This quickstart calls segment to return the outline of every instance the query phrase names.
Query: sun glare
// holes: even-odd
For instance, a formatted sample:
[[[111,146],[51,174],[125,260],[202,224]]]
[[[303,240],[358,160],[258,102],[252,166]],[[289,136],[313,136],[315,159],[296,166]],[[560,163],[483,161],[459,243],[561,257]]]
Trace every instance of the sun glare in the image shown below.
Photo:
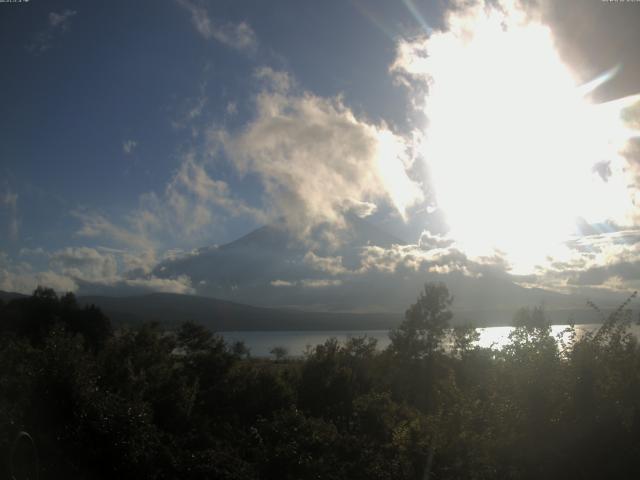
[[[608,79],[612,72],[582,86],[572,71],[561,59],[556,49],[550,29],[536,21],[523,21],[522,16],[481,9],[460,19],[447,31],[432,34],[427,41],[422,67],[430,82],[425,111],[429,123],[426,132],[425,155],[438,205],[443,211],[450,228],[450,235],[471,254],[484,255],[499,251],[505,253],[516,271],[526,271],[558,250],[573,232],[578,216],[593,222],[611,219],[621,223],[633,205],[627,190],[621,149],[632,134],[621,121],[621,110],[638,99],[634,98],[598,105],[589,101],[589,92]]]

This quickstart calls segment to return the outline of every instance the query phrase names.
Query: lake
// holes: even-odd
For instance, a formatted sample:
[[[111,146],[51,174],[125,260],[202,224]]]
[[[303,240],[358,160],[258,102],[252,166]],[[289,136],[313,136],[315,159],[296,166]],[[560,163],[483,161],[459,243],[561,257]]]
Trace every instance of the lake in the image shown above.
[[[357,331],[239,331],[219,332],[228,341],[243,341],[250,350],[253,357],[268,357],[272,348],[276,346],[281,346],[287,349],[289,356],[302,356],[307,346],[315,346],[324,342],[328,339],[334,337],[343,342],[349,338],[366,336],[374,338],[378,341],[378,349],[384,349],[389,345],[390,341],[388,336],[389,330],[361,330]],[[487,348],[501,348],[509,342],[508,337],[514,327],[495,327],[479,328],[480,337],[477,345]],[[596,324],[576,325],[576,330],[578,335],[591,331],[600,326]],[[552,325],[552,335],[556,336],[566,329],[569,325]],[[640,326],[634,325],[629,328],[636,336],[640,336]]]

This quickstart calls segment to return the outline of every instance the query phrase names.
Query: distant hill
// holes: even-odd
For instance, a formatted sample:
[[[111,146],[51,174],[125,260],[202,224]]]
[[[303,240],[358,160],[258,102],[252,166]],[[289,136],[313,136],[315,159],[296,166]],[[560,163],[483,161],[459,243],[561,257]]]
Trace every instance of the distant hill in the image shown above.
[[[305,311],[297,309],[258,307],[225,300],[199,296],[163,293],[154,293],[142,295],[123,297],[91,295],[78,297],[78,302],[82,305],[96,305],[117,325],[128,325],[133,326],[150,321],[156,321],[168,326],[173,326],[185,321],[191,321],[204,325],[214,331],[279,331],[283,330],[316,331],[330,330],[343,331],[389,329],[396,327],[403,319],[402,313],[350,313]],[[454,308],[453,325],[470,324],[479,327],[512,325],[514,310],[506,309],[493,309],[467,310]],[[552,324],[566,324],[572,319],[577,323],[599,323],[599,318],[593,309],[567,308],[555,310],[546,310]],[[0,291],[0,300],[7,302],[16,298],[24,298],[28,296],[18,293]],[[612,310],[603,308],[605,314]]]
[[[0,300],[4,302],[8,302],[11,300],[18,298],[23,298],[28,296],[20,293],[13,292],[9,292],[1,291],[0,289]]]
[[[117,324],[136,324],[145,321],[157,321],[167,325],[176,325],[184,321],[191,321],[202,324],[215,331],[237,331],[244,330],[263,331],[286,330],[365,330],[386,329],[395,327],[402,319],[401,314],[362,314],[310,312],[294,310],[263,308],[210,298],[187,295],[156,293],[146,295],[126,297],[90,296],[79,297],[79,302],[86,305],[93,304],[99,307]]]
[[[342,330],[373,330],[394,328],[403,320],[403,313],[360,313],[316,312],[293,309],[281,309],[253,306],[234,302],[199,296],[161,293],[144,295],[125,297],[93,296],[78,297],[79,303],[85,305],[94,304],[101,308],[114,323],[134,325],[147,321],[157,321],[166,325],[176,325],[184,321],[191,321],[204,325],[214,331],[268,331],[291,330],[305,331]],[[515,310],[488,309],[475,311],[454,309],[453,325],[470,324],[478,327],[501,326],[511,326]],[[600,320],[593,309],[568,308],[568,309],[546,311],[552,324],[567,324],[572,319],[579,324],[598,323]],[[605,314],[611,313],[611,309],[602,309]]]

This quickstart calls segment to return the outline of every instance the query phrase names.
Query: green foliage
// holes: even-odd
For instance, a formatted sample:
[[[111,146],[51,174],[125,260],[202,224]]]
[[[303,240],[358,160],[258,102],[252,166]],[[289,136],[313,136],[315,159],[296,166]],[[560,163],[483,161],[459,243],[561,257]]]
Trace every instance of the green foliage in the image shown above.
[[[169,333],[153,323],[111,333],[108,322],[96,308],[80,308],[72,294],[59,297],[51,290],[38,289],[31,298],[0,304],[0,452],[6,458],[19,431],[29,431],[38,448],[42,478],[261,479],[397,479],[636,478],[640,473],[640,346],[631,331],[630,299],[608,316],[602,313],[603,325],[592,333],[581,333],[572,326],[555,339],[542,308],[520,310],[508,345],[499,351],[477,347],[477,333],[472,327],[449,328],[451,297],[443,284],[427,284],[385,351],[379,351],[371,337],[352,338],[343,344],[334,339],[309,349],[305,358],[276,361],[250,358],[244,345],[227,345],[222,338],[190,322]]]
[[[418,298],[416,303],[410,306],[405,315],[405,319],[399,327],[390,334],[392,351],[398,355],[416,359],[431,355],[442,347],[442,343],[452,317],[451,307],[453,300],[448,291],[447,287],[442,283],[427,283]]]

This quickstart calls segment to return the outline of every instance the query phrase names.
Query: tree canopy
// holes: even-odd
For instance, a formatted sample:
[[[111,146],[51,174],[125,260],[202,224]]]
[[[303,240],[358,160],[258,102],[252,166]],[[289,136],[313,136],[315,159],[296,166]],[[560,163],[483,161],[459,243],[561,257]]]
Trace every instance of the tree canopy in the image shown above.
[[[79,307],[74,295],[59,296],[49,289],[37,289],[31,297],[0,305],[0,454],[15,461],[0,464],[2,477],[33,471],[34,457],[20,432],[28,432],[38,455],[41,478],[260,479],[403,479],[636,478],[640,472],[640,351],[637,338],[631,333],[628,303],[621,305],[596,331],[580,335],[570,326],[559,341],[553,337],[540,309],[518,312],[510,344],[501,350],[480,348],[473,327],[450,329],[452,298],[443,284],[427,284],[392,337],[391,347],[381,351],[371,337],[352,338],[343,344],[334,338],[310,348],[304,358],[270,359],[251,358],[245,346],[226,343],[222,337],[190,322],[170,331],[153,322],[115,331],[97,307]]]

